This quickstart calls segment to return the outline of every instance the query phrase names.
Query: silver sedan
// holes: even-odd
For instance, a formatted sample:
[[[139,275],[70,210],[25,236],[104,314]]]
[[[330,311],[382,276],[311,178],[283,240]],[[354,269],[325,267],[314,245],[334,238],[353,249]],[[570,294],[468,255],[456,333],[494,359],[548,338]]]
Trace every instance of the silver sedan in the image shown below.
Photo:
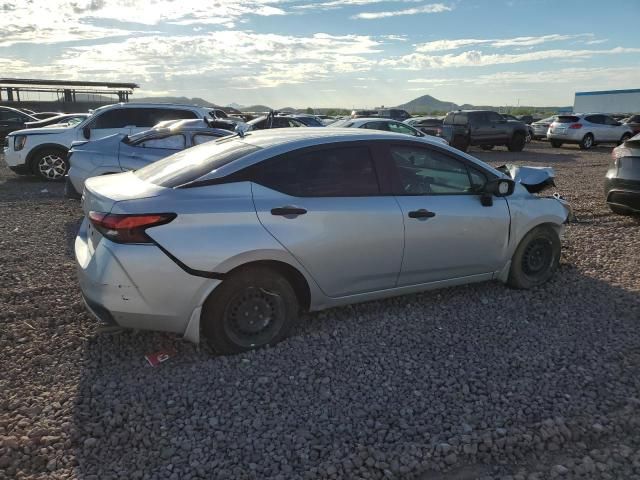
[[[570,208],[559,198],[533,196],[520,182],[469,155],[430,139],[356,129],[293,129],[263,130],[231,136],[192,148],[132,172],[87,179],[82,204],[85,216],[74,244],[80,285],[88,308],[98,319],[125,327],[176,332],[197,343],[203,335],[219,353],[235,353],[278,342],[288,335],[301,310],[315,310],[420,291],[496,279],[518,288],[533,288],[547,281],[557,268],[560,255],[560,237]]]

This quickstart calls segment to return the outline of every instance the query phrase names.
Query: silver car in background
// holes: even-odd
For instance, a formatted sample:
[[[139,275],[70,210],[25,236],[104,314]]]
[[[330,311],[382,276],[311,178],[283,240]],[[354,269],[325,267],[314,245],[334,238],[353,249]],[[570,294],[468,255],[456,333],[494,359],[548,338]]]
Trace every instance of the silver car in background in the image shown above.
[[[187,148],[214,140],[233,133],[235,123],[218,120],[195,120],[165,121],[155,128],[131,135],[117,134],[91,141],[74,142],[67,157],[70,167],[65,186],[65,195],[70,198],[80,198],[86,179],[95,176],[135,170]]]
[[[443,138],[429,135],[406,123],[395,120],[375,117],[369,118],[353,118],[333,123],[328,127],[335,128],[357,128],[371,130],[376,130],[402,134],[417,137],[424,137],[443,144],[448,145],[448,142]]]
[[[546,140],[547,138],[547,134],[549,127],[554,120],[556,116],[551,116],[531,123],[531,127],[533,130],[533,138],[537,140],[541,139]]]
[[[176,332],[197,343],[203,335],[218,353],[235,353],[275,343],[287,336],[301,311],[315,310],[425,290],[496,279],[518,288],[531,288],[546,282],[556,270],[560,254],[560,239],[570,208],[560,198],[532,196],[514,174],[514,179],[471,156],[428,138],[357,129],[293,128],[250,132],[220,139],[184,151],[133,172],[87,179],[82,204],[85,216],[74,244],[80,286],[88,308],[99,319],[126,327]]]
[[[587,150],[600,143],[611,143],[618,144],[625,141],[633,136],[633,130],[627,126],[607,115],[595,113],[587,114],[563,115],[556,116],[550,125],[547,134],[547,138],[550,142],[552,147],[557,148],[561,147],[564,143],[578,144],[581,149]]]

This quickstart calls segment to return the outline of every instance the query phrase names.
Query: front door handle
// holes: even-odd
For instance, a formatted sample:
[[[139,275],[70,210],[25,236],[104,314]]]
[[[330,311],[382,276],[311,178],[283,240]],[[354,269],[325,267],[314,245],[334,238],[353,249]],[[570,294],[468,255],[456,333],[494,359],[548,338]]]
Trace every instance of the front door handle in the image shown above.
[[[435,217],[437,215],[433,212],[429,211],[425,209],[420,209],[415,211],[411,211],[408,213],[408,217],[411,218],[423,219]]]
[[[278,216],[294,216],[306,214],[307,210],[303,208],[291,206],[280,207],[271,209],[271,214]]]

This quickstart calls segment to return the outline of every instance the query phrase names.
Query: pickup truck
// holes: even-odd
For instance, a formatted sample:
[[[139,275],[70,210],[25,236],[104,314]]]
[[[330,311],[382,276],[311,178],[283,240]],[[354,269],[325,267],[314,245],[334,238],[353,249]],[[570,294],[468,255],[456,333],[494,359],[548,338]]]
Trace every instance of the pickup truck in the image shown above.
[[[459,110],[447,113],[443,123],[441,136],[447,140],[450,145],[462,151],[466,151],[470,145],[479,146],[484,150],[490,150],[496,145],[504,145],[511,151],[517,152],[522,151],[525,145],[528,132],[527,125],[521,122],[507,120],[497,112],[486,110]]]

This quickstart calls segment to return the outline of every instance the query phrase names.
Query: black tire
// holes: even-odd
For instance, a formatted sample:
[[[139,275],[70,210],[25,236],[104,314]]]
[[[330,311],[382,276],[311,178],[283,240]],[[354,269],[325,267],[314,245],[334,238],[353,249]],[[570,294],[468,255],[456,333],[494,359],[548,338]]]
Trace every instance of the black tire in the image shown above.
[[[548,226],[539,226],[527,233],[518,246],[512,258],[508,281],[508,285],[514,288],[527,289],[538,286],[548,281],[553,275],[557,269],[559,264],[561,245],[559,237],[555,230]]]
[[[469,147],[469,139],[465,137],[459,135],[455,137],[454,138],[452,144],[453,147],[463,152],[467,151]]]
[[[31,169],[33,173],[42,179],[49,181],[63,181],[69,169],[69,163],[67,159],[67,151],[61,148],[46,148],[37,152],[31,160]]]
[[[632,136],[633,135],[627,132],[628,133],[623,134],[618,144],[619,145],[625,142],[631,138]]]
[[[624,207],[618,205],[608,204],[609,207],[612,212],[618,215],[622,215],[627,216],[632,214],[633,212],[630,210]]]
[[[508,150],[512,152],[519,152],[523,150],[526,143],[525,134],[518,132],[513,135],[511,141],[507,145]]]
[[[68,199],[80,200],[81,198],[81,194],[77,192],[77,191],[70,180],[68,176],[66,176],[65,179],[65,184],[64,191],[65,197],[70,198]]]
[[[270,268],[262,266],[250,266],[237,271],[224,279],[222,283],[205,302],[202,313],[202,329],[204,336],[216,352],[223,355],[239,353],[277,343],[287,337],[296,320],[299,309],[299,302],[294,290],[287,279]]]
[[[595,143],[593,135],[591,133],[587,133],[580,142],[578,147],[582,150],[587,150],[593,147]]]
[[[563,142],[556,140],[550,140],[550,145],[551,143],[552,148],[560,148],[563,144]]]
[[[494,145],[481,145],[481,149],[487,151],[489,151],[493,149],[494,147]]]

